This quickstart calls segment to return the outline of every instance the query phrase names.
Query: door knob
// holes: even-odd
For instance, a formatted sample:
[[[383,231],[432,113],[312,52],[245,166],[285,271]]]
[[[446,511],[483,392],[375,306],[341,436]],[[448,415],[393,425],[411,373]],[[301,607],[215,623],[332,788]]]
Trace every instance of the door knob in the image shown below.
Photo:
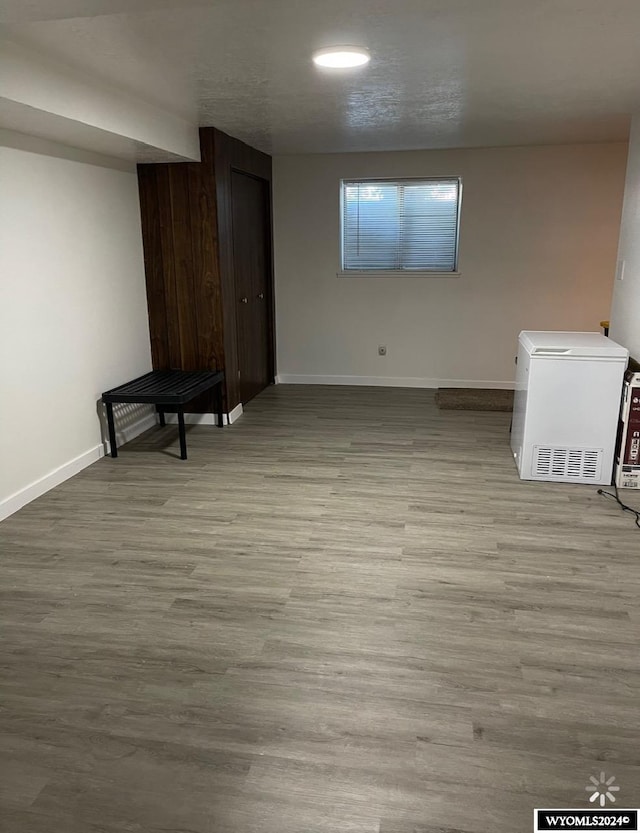
[[[262,292],[257,295],[257,298],[261,300],[264,299],[264,293]]]
[[[243,297],[240,299],[240,303],[246,304],[248,303],[248,299],[247,297]]]

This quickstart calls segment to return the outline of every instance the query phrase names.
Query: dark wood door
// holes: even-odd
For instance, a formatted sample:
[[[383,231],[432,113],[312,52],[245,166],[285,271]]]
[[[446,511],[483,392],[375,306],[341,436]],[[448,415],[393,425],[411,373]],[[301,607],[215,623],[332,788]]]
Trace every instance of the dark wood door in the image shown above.
[[[234,269],[237,309],[237,331],[241,402],[246,403],[272,382],[271,331],[271,292],[270,215],[268,199],[268,183],[264,180],[233,170],[232,177],[232,224]]]

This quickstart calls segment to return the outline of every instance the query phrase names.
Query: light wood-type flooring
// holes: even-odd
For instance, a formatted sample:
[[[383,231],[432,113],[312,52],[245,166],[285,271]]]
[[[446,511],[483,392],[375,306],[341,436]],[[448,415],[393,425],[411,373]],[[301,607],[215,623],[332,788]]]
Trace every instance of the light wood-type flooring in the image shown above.
[[[430,390],[279,386],[263,392],[231,428],[195,427],[188,431],[189,461],[178,460],[177,428],[154,429],[28,506],[0,525],[2,592],[0,829],[5,833],[517,833],[532,830],[533,807],[587,807],[589,775],[616,775],[619,806],[640,806],[640,534],[630,517],[596,494],[596,487],[520,482],[509,451],[509,413],[438,412]]]

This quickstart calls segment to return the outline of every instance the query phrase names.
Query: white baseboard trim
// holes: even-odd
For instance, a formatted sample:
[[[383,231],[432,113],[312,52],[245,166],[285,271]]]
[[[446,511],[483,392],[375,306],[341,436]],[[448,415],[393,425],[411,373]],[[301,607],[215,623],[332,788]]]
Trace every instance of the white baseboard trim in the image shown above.
[[[204,414],[188,413],[184,413],[185,424],[196,425],[217,425],[217,414],[209,413]],[[230,413],[223,413],[223,424],[228,425],[232,424],[238,420],[243,414],[243,408],[242,404],[238,404]],[[168,424],[177,424],[177,414],[173,413],[166,413],[165,417]]]
[[[63,464],[0,502],[0,521],[5,519],[26,505],[80,472],[110,452],[110,442],[105,441],[91,448],[69,461]],[[156,414],[152,412],[139,420],[123,429],[116,431],[116,438],[119,446],[129,441],[156,424]]]
[[[449,379],[440,379],[421,377],[389,377],[367,376],[319,375],[285,374],[277,375],[276,384],[336,385],[417,388],[425,388],[430,389],[442,387],[480,388],[495,389],[514,389],[515,385],[513,381],[481,380]]]
[[[226,415],[227,421],[228,424],[232,424],[240,418],[243,414],[243,406],[240,402],[230,413]]]
[[[10,516],[29,503],[61,483],[72,477],[88,466],[100,459],[104,454],[104,445],[100,443],[52,471],[0,502],[0,521]]]

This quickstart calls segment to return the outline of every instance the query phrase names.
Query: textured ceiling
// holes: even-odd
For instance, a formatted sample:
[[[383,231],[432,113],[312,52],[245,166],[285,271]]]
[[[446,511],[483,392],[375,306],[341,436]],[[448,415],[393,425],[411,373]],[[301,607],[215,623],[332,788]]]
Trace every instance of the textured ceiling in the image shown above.
[[[116,0],[5,0],[3,6],[8,35],[128,89],[183,116],[196,117],[201,125],[214,125],[264,150],[275,153],[293,153],[526,144],[626,139],[630,114],[640,106],[640,2],[636,0],[208,0],[139,0],[135,3]],[[373,56],[369,67],[342,73],[319,71],[309,61],[315,47],[352,42],[368,47]]]

